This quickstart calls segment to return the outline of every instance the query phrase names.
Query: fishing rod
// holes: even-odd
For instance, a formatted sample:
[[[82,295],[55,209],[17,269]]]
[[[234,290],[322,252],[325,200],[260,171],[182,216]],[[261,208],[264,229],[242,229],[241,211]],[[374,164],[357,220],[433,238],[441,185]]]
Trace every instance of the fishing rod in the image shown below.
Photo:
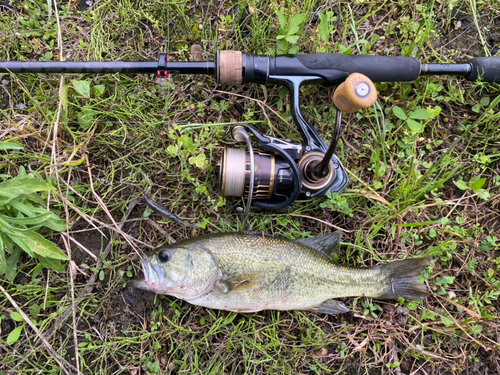
[[[238,51],[218,51],[215,62],[172,62],[164,53],[160,53],[158,62],[28,62],[8,61],[0,62],[0,73],[83,73],[92,74],[115,73],[144,73],[167,77],[171,74],[201,74],[215,76],[218,84],[239,86],[249,83],[274,84],[287,87],[291,98],[291,116],[301,135],[302,142],[272,137],[261,133],[252,126],[242,123],[233,125],[230,130],[236,141],[247,142],[248,151],[225,147],[219,166],[218,175],[220,189],[223,196],[245,197],[253,206],[270,210],[288,207],[298,198],[304,199],[342,191],[348,183],[348,176],[341,162],[335,153],[343,113],[352,113],[371,106],[377,101],[377,93],[373,82],[412,81],[424,75],[444,75],[461,76],[470,81],[500,83],[500,57],[476,57],[465,63],[453,64],[422,64],[417,58],[384,56],[332,54],[301,54],[274,56],[249,54]],[[300,88],[306,85],[338,86],[333,94],[333,102],[337,110],[334,132],[329,147],[323,140],[312,125],[305,120],[300,111]],[[258,150],[253,151],[249,133],[256,139]]]

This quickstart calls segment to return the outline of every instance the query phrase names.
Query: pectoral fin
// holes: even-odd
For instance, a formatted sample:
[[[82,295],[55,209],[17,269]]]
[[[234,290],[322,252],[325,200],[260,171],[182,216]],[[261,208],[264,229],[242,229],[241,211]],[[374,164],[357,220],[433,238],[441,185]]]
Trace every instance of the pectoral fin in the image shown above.
[[[335,252],[338,247],[342,235],[341,231],[336,231],[327,235],[308,238],[294,240],[294,242],[304,245],[313,249],[332,260]]]
[[[341,313],[344,313],[349,311],[343,303],[339,301],[331,299],[324,302],[319,305],[303,310],[319,313],[321,313],[333,315]]]
[[[234,277],[224,280],[219,281],[218,286],[222,291],[225,294],[236,292],[240,292],[251,289],[255,288],[259,282],[262,278],[262,275],[253,273],[251,274],[245,274]]]

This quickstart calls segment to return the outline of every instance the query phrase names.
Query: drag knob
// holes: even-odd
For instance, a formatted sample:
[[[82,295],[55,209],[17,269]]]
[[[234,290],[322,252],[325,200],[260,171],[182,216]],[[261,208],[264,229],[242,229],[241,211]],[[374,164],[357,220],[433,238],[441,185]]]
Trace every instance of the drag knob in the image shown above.
[[[377,94],[376,89],[372,81],[365,75],[358,73],[353,73],[341,84],[336,89],[333,96],[333,100],[336,107],[341,111],[347,113],[352,113],[357,111],[362,108],[367,108],[373,105],[377,99]]]

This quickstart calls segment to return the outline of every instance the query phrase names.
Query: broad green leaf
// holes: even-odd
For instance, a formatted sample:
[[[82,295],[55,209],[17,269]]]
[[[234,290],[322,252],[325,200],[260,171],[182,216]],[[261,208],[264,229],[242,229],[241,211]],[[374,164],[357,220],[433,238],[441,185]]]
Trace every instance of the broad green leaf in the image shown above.
[[[8,345],[11,345],[17,342],[24,327],[24,324],[20,326],[11,331],[8,336],[6,341]]]
[[[485,107],[489,105],[490,103],[490,99],[489,97],[485,97],[480,100],[480,104]]]
[[[481,106],[480,104],[475,104],[471,109],[473,112],[478,113],[480,112],[482,107]]]
[[[429,117],[429,115],[426,109],[418,109],[412,112],[411,112],[409,117],[413,119],[427,120]]]
[[[16,143],[10,142],[0,142],[0,150],[13,150],[24,149],[24,147],[23,146]]]
[[[29,217],[12,217],[0,214],[0,219],[1,219],[12,224],[23,225],[38,225],[42,224],[47,220],[50,215],[50,212],[46,212],[45,214]]]
[[[299,27],[298,26],[294,26],[292,27],[288,30],[287,35],[289,36],[293,35],[299,31]]]
[[[105,91],[105,85],[96,85],[91,88],[91,92],[97,97],[99,97],[103,95]]]
[[[39,225],[47,227],[56,231],[62,231],[67,229],[66,221],[60,218],[54,213],[43,208],[39,207],[34,207],[30,205],[30,211],[34,214],[29,216],[43,215],[47,214],[46,220]]]
[[[2,231],[5,236],[4,241],[5,242],[5,238],[8,238],[11,242],[7,242],[6,246],[11,254],[11,256],[7,264],[7,268],[6,273],[9,269],[9,261],[11,260],[13,251],[20,251],[19,248],[27,252],[30,257],[35,256],[28,244],[24,243],[24,239],[28,238],[23,234],[30,230],[25,228],[23,229],[15,228],[11,226],[7,223],[0,220],[0,231]],[[19,246],[12,246],[9,248],[9,244],[16,244]]]
[[[287,36],[286,39],[289,43],[295,44],[298,41],[299,37],[300,36],[294,35],[290,35],[292,36]]]
[[[60,218],[55,214],[51,212],[49,212],[49,216],[48,217],[43,223],[38,226],[38,228],[43,227],[41,226],[46,227],[56,231],[62,231],[67,229],[66,221]]]
[[[392,109],[393,112],[395,116],[402,120],[406,120],[407,118],[406,114],[405,114],[404,110],[397,106],[394,106]]]
[[[90,106],[83,106],[80,113],[78,115],[78,122],[80,126],[81,127],[85,129],[90,127],[94,122],[94,112]]]
[[[54,214],[50,216],[48,220],[43,223],[43,226],[51,229],[57,231],[63,231],[67,229],[67,224],[65,220],[61,219]]]
[[[453,284],[453,283],[455,279],[455,277],[453,276],[445,276],[442,278],[445,283],[449,285]]]
[[[277,216],[276,219],[277,223],[283,226],[287,226],[290,222],[290,220],[285,216]]]
[[[44,257],[56,259],[67,260],[67,256],[52,242],[44,238],[40,234],[33,232],[28,231],[23,233],[18,232],[14,234],[12,230],[8,234],[13,241],[24,250],[28,252],[32,252],[40,255]]]
[[[46,0],[48,11],[48,18],[50,21],[50,19],[52,15],[52,0]]]
[[[433,311],[424,309],[421,312],[421,319],[427,319],[434,320],[435,318],[435,313]]]
[[[71,84],[65,84],[60,91],[59,95],[59,99],[62,105],[62,114],[64,118],[64,119],[67,123],[68,105],[68,93],[70,85]]]
[[[52,188],[49,184],[41,179],[30,176],[19,178],[14,178],[10,180],[0,183],[0,195],[5,197],[14,198],[19,196],[23,194],[29,194],[34,192],[45,191],[51,190]]]
[[[39,274],[40,274],[41,270],[44,268],[44,264],[43,263],[39,263],[32,271],[32,277],[31,281],[34,282]]]
[[[292,17],[292,18],[290,22],[290,26],[292,27],[296,26],[300,26],[305,20],[307,16],[306,12],[302,14],[298,14]]]
[[[419,122],[412,119],[407,119],[407,124],[411,131],[415,134],[421,132],[423,128],[423,124],[422,124]]]
[[[72,83],[75,90],[81,95],[88,99],[90,98],[90,83],[87,81],[73,80]]]
[[[279,23],[281,28],[283,29],[285,28],[287,23],[284,15],[281,10],[278,9],[276,12],[276,14],[278,18]]]
[[[193,164],[197,166],[198,168],[202,168],[205,166],[206,160],[206,155],[202,153],[195,157],[194,156],[189,158],[189,163],[193,165]]]
[[[413,311],[417,309],[417,305],[413,302],[408,302],[406,305],[406,306],[409,310]]]
[[[464,190],[464,191],[469,189],[469,188],[466,182],[462,180],[457,180],[459,181],[454,181],[454,183],[460,190]]]
[[[2,239],[4,246],[10,254],[9,258],[6,262],[5,276],[7,280],[12,281],[16,275],[17,271],[16,268],[18,259],[21,253],[21,249],[13,244],[12,240],[4,233],[0,232],[0,236]]]
[[[482,325],[474,325],[473,330],[473,332],[478,333],[480,333],[482,331],[483,327]]]
[[[145,218],[149,217],[153,211],[152,210],[150,207],[146,207],[144,211],[142,216]]]
[[[479,179],[472,184],[471,187],[474,192],[476,192],[483,187],[486,181],[486,178],[482,178],[480,179]]]
[[[277,54],[280,55],[286,54],[287,52],[286,48],[287,48],[286,42],[285,41],[281,41],[279,42],[278,43],[277,50]]]
[[[183,136],[179,137],[178,142],[179,146],[192,153],[196,152],[196,148],[193,143],[193,141],[190,137],[186,135],[181,135]]]
[[[330,38],[328,21],[326,17],[322,12],[318,14],[320,22],[318,27],[318,31],[321,38],[324,43],[328,42]]]
[[[24,166],[21,166],[20,165],[18,174],[16,178],[22,178],[28,176],[28,175]]]
[[[59,272],[64,272],[66,271],[66,267],[62,264],[60,260],[54,259],[49,258],[38,255],[36,255],[36,258],[40,261],[42,265],[54,271]],[[34,273],[33,277],[37,276]]]
[[[16,311],[14,311],[10,313],[10,317],[15,321],[20,322],[24,321],[24,320],[20,314]]]
[[[454,324],[453,320],[447,317],[443,316],[440,317],[440,318],[442,322],[445,326],[445,327],[449,327],[453,325],[454,325]]]
[[[490,197],[490,193],[486,190],[482,190],[478,192],[478,197],[484,200],[488,200]]]
[[[31,217],[36,215],[33,205],[27,202],[23,202],[20,200],[15,199],[10,201],[6,203],[8,203],[10,207],[15,209],[26,216]]]
[[[6,270],[6,263],[5,252],[2,238],[0,235],[0,275],[1,275],[5,274]]]
[[[177,155],[179,151],[179,146],[177,145],[169,145],[167,148],[167,152],[172,156],[177,156]]]

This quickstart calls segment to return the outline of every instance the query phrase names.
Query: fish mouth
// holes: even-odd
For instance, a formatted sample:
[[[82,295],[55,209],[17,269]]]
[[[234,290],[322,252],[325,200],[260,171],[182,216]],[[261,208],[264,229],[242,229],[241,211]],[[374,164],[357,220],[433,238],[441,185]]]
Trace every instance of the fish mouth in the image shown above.
[[[164,276],[163,270],[158,266],[151,263],[147,258],[143,258],[141,264],[144,276],[144,279],[134,279],[132,282],[133,286],[140,289],[149,290],[157,290],[161,285],[162,280]]]

